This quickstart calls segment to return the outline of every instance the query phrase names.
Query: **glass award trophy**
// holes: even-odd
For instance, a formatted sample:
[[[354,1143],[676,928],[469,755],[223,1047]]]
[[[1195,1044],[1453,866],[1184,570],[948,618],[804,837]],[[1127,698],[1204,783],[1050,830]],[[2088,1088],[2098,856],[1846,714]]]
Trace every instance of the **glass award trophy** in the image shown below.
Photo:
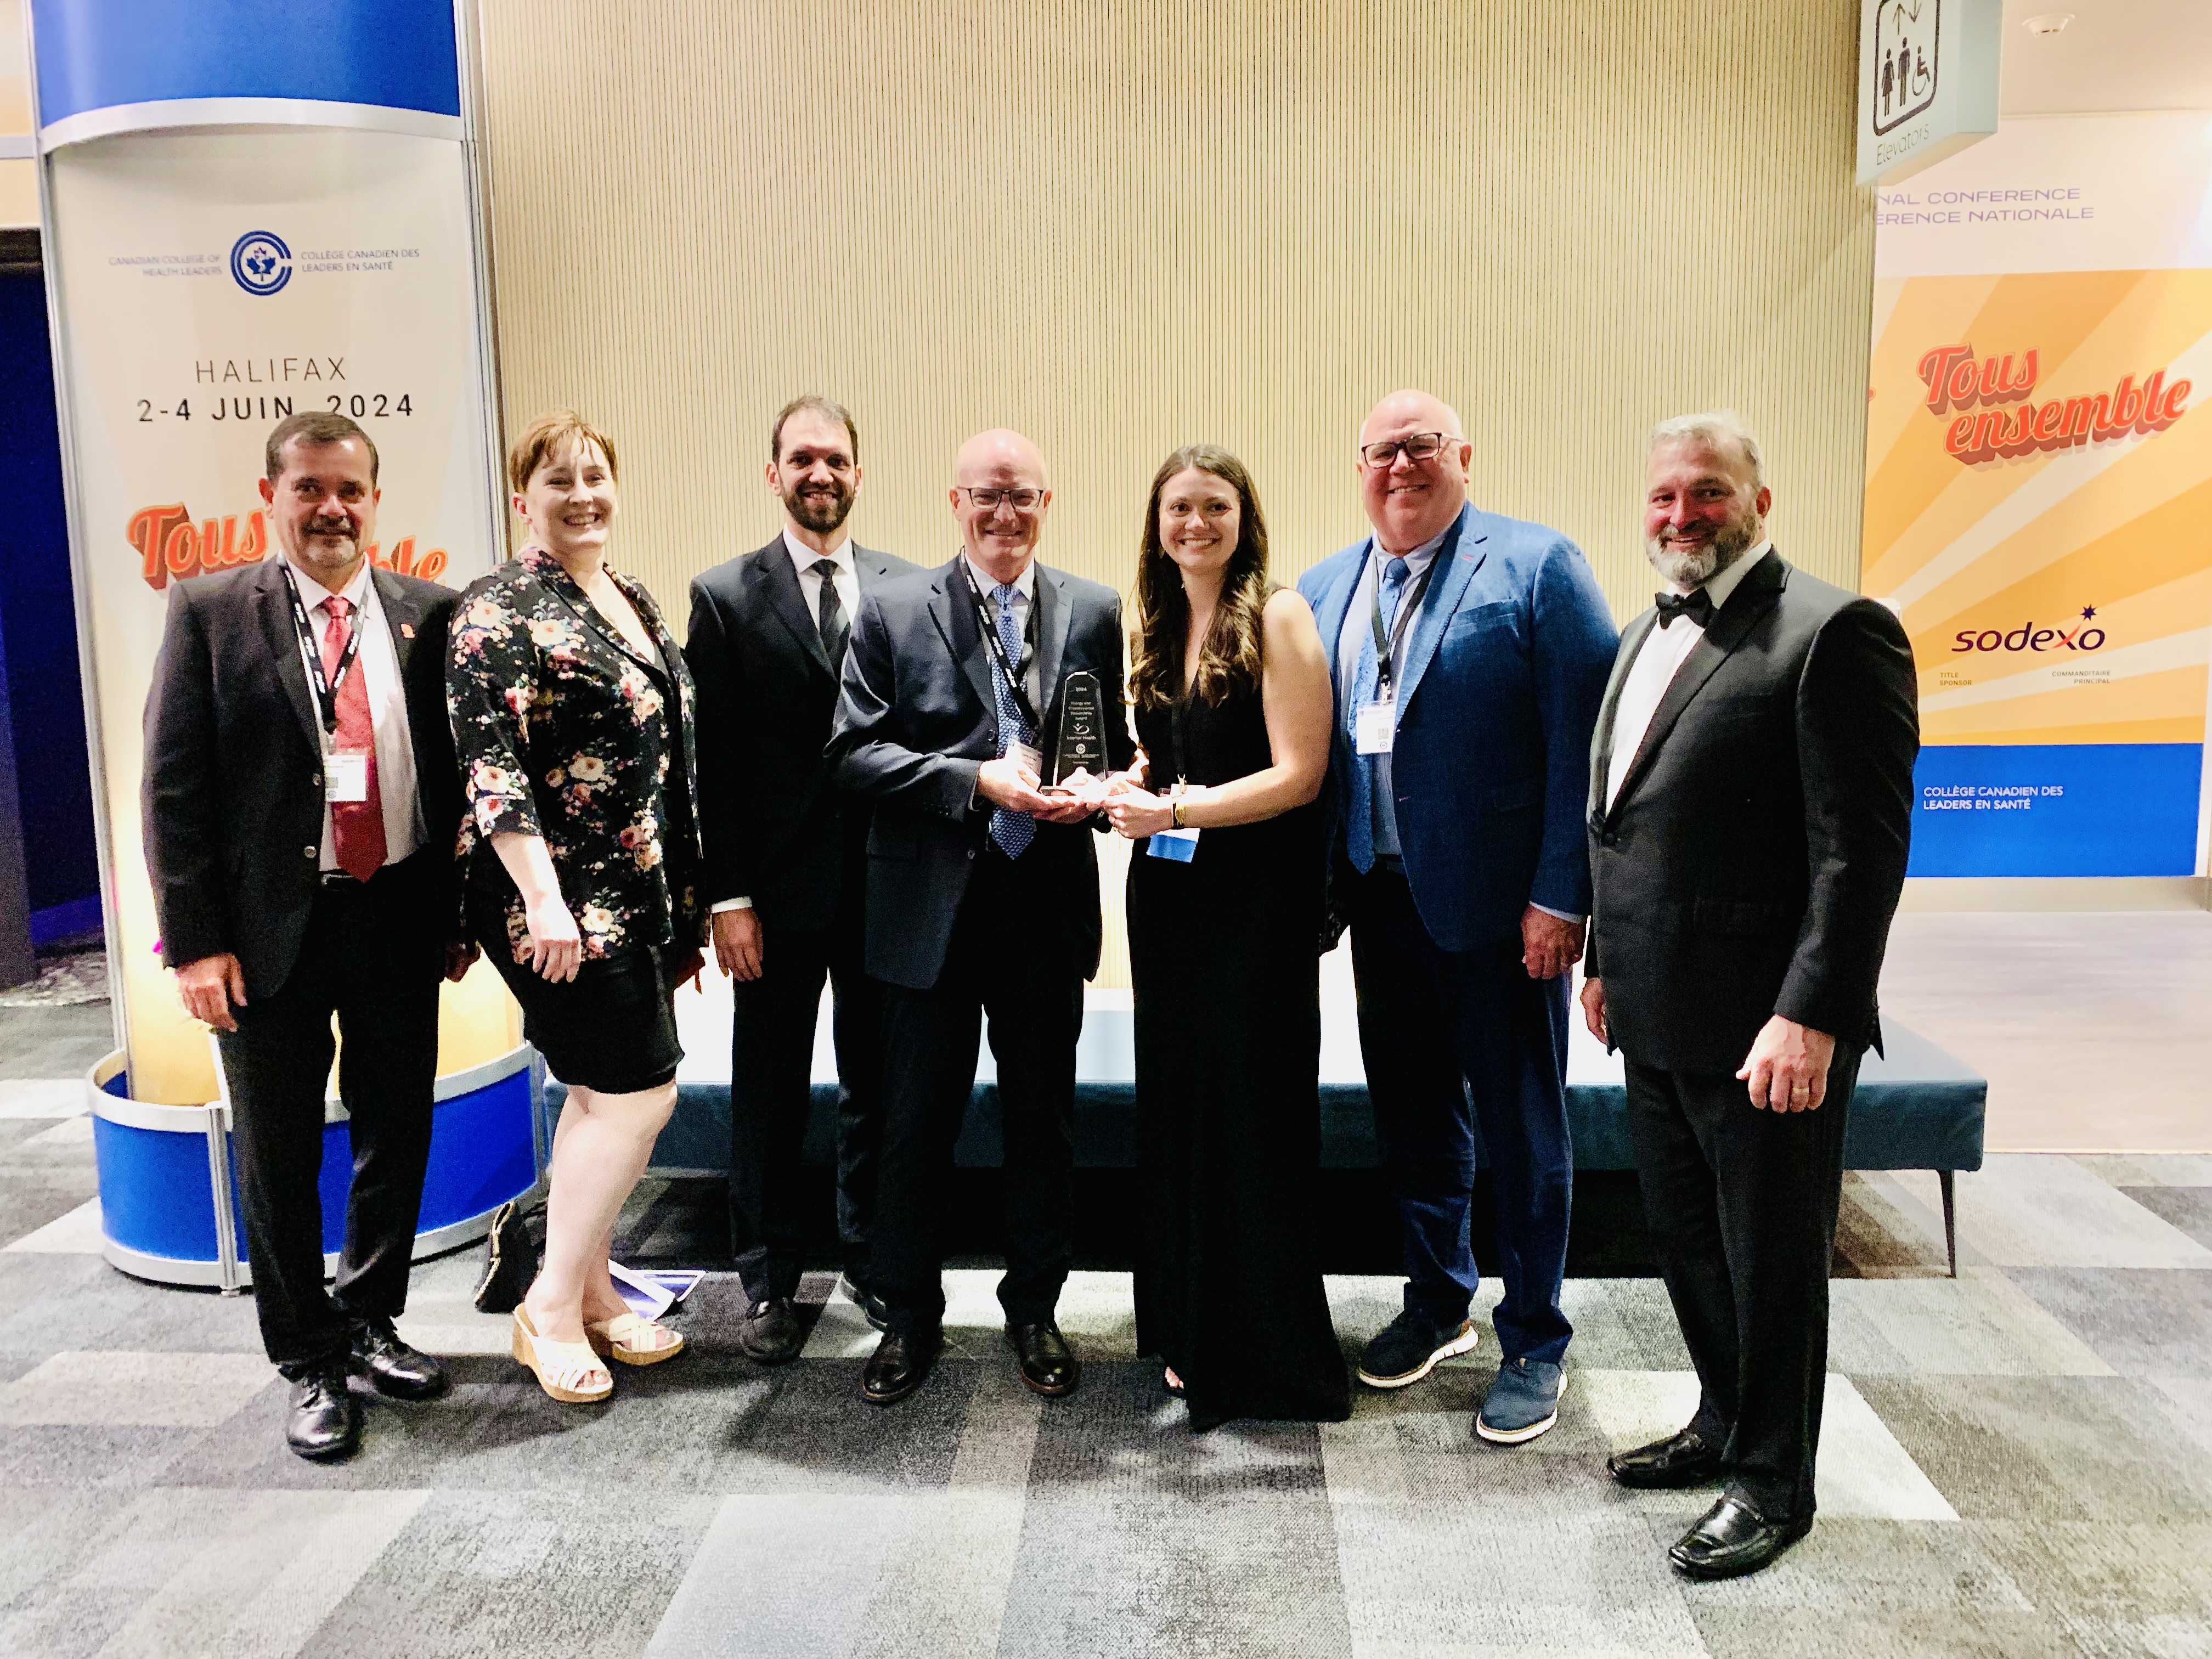
[[[1068,674],[1063,684],[1060,722],[1050,778],[1042,793],[1073,793],[1078,782],[1103,779],[1108,770],[1103,691],[1097,677],[1086,670]]]

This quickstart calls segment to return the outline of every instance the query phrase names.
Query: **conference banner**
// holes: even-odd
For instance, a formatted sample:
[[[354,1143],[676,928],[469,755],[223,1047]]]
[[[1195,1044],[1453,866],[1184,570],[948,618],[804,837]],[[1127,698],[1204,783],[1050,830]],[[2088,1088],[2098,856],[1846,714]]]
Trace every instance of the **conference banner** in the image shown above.
[[[109,959],[124,984],[133,1096],[144,1101],[191,1104],[216,1097],[214,1072],[204,1030],[185,1017],[164,973],[139,831],[140,724],[173,584],[273,556],[273,530],[258,490],[268,432],[288,414],[325,410],[353,416],[370,435],[381,457],[375,562],[457,586],[491,567],[499,519],[486,428],[463,149],[453,141],[392,132],[298,129],[109,137],[57,150],[50,162],[54,261],[69,371],[76,501],[107,808],[114,922]],[[520,1040],[497,977],[482,965],[462,987],[447,987],[440,1072],[453,1072],[504,1054]]]
[[[2203,872],[2203,766],[2212,625],[2212,128],[2197,114],[2050,118],[2008,123],[1991,139],[1877,196],[1876,273],[1869,378],[1862,586],[1898,610],[1911,637],[1919,671],[1923,747],[1917,769],[1911,873],[1917,876],[2185,876]]]

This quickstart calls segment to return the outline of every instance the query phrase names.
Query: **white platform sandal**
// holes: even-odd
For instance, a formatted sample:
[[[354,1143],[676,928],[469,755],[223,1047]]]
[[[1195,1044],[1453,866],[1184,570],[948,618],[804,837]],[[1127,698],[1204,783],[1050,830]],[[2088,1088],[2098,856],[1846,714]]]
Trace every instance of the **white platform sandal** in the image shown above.
[[[518,1305],[513,1313],[513,1358],[533,1372],[546,1394],[562,1403],[597,1403],[609,1398],[613,1389],[612,1376],[589,1343],[563,1343],[539,1337],[525,1306]]]
[[[630,1311],[607,1321],[586,1322],[584,1328],[589,1345],[596,1353],[635,1367],[659,1364],[681,1352],[686,1344],[684,1335],[668,1327]]]

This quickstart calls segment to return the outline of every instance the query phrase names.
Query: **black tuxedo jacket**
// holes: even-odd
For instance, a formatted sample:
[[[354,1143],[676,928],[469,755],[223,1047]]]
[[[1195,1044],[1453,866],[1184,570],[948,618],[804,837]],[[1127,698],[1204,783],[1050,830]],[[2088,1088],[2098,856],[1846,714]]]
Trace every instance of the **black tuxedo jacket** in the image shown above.
[[[1743,578],[1669,684],[1610,809],[1604,802],[1621,683],[1656,619],[1648,610],[1626,629],[1594,736],[1589,822],[1595,899],[1586,972],[1602,979],[1612,1038],[1634,1060],[1673,1070],[1734,1073],[1766,1019],[1777,1013],[1855,1045],[1879,1044],[1876,984],[1906,865],[1917,731],[1916,670],[1908,637],[1887,608],[1811,578],[1771,550]]]
[[[957,560],[886,583],[864,597],[848,658],[829,757],[839,784],[875,803],[867,845],[866,967],[871,975],[915,990],[933,987],[944,966],[957,915],[994,808],[974,798],[980,766],[1000,754],[1000,738],[990,659],[969,590]],[[1094,673],[1115,711],[1125,681],[1119,596],[1109,587],[1037,564],[1032,621],[1045,726],[1038,739],[1049,767],[1066,677],[1082,669]],[[1102,934],[1092,831],[1084,826],[1040,823],[1022,862],[1046,882],[1054,896],[1034,920],[1035,951],[1058,953],[1085,979],[1096,972]],[[1121,770],[1134,759],[1126,720],[1110,714],[1106,722],[1109,764]]]
[[[280,990],[294,967],[318,888],[323,813],[319,715],[300,651],[280,555],[257,563],[173,584],[144,716],[143,841],[167,963],[175,966],[226,951],[239,957],[250,1000]],[[407,708],[425,840],[409,866],[425,884],[422,925],[443,940],[459,937],[459,866],[453,855],[465,810],[446,709],[445,667],[448,628],[459,595],[437,584],[377,568],[371,574],[392,639]]]
[[[867,805],[833,786],[824,753],[838,699],[838,677],[830,663],[784,539],[781,535],[766,546],[716,566],[694,580],[685,656],[696,688],[696,735],[707,902],[748,896],[766,926],[825,928],[836,915],[846,844],[866,831]],[[855,544],[853,550],[861,597],[916,566]]]

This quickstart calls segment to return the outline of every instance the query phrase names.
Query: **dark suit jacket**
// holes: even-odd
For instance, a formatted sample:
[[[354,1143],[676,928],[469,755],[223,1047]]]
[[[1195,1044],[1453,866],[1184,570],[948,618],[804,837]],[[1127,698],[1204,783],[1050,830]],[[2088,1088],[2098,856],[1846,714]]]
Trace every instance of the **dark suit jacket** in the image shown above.
[[[1877,981],[1906,865],[1917,726],[1916,671],[1908,636],[1888,609],[1814,579],[1770,551],[1741,580],[1669,684],[1611,809],[1603,802],[1621,681],[1656,617],[1648,610],[1627,629],[1594,741],[1589,824],[1595,901],[1585,971],[1602,979],[1613,1039],[1634,1060],[1673,1070],[1734,1073],[1766,1020],[1776,1013],[1856,1045],[1879,1044]]]
[[[1577,916],[1589,912],[1589,882],[1583,816],[1591,732],[1619,636],[1586,559],[1570,540],[1543,526],[1482,512],[1467,506],[1438,550],[1407,642],[1392,757],[1397,823],[1408,883],[1425,927],[1440,946],[1456,952],[1518,936],[1522,915],[1531,902]],[[1313,608],[1335,680],[1340,636],[1372,538],[1346,549],[1307,573],[1297,586]],[[1333,838],[1341,857],[1354,757],[1345,705],[1354,688],[1338,683],[1332,746],[1332,795],[1338,826]]]
[[[767,546],[720,564],[694,580],[685,656],[696,688],[696,730],[707,903],[748,896],[765,924],[812,929],[829,926],[837,911],[844,844],[866,830],[867,805],[831,785],[824,753],[837,703],[838,684],[784,540],[781,534]],[[916,566],[855,544],[853,550],[861,595]]]
[[[144,718],[143,839],[167,962],[174,966],[227,951],[239,957],[250,1000],[278,991],[294,968],[318,886],[323,812],[319,716],[300,653],[279,554],[257,563],[173,584]],[[424,895],[423,925],[444,939],[459,937],[459,866],[453,857],[464,810],[444,696],[446,641],[458,594],[440,585],[376,568],[371,576],[389,625],[404,692],[426,837],[413,863],[435,876]]]
[[[875,803],[867,845],[866,969],[872,976],[913,989],[931,988],[942,970],[960,903],[994,808],[974,799],[978,771],[1001,747],[991,667],[973,602],[957,561],[885,583],[865,595],[854,626],[829,757],[838,783]],[[1125,678],[1119,598],[1110,587],[1037,565],[1033,618],[1045,728],[1039,744],[1050,756],[1066,675],[1088,669],[1117,709]],[[1084,979],[1096,973],[1102,933],[1092,833],[1083,826],[1041,823],[1023,860],[1056,894],[1033,924],[1037,952],[1061,951]],[[1108,718],[1109,762],[1121,770],[1134,758],[1126,719]]]

